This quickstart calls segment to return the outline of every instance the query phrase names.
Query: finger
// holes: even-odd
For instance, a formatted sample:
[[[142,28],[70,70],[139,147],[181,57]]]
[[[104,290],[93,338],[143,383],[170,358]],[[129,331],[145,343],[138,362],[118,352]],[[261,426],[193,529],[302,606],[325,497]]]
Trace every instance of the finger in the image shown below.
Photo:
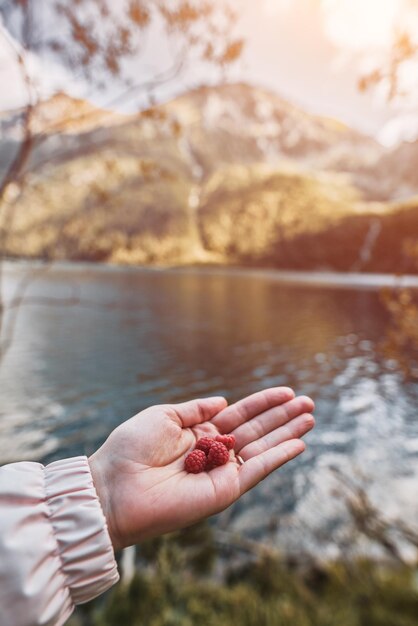
[[[221,433],[229,433],[240,425],[271,408],[282,404],[294,398],[294,391],[287,387],[277,387],[264,390],[251,395],[226,408],[217,415],[211,422],[219,429]]]
[[[227,402],[225,398],[219,396],[193,400],[182,403],[170,405],[172,407],[184,428],[191,427],[195,425],[209,420],[227,406]]]
[[[284,442],[279,445],[251,458],[242,465],[239,469],[240,493],[241,495],[253,487],[275,470],[296,457],[304,451],[306,446],[303,441],[296,439]]]
[[[242,448],[239,452],[239,454],[245,462],[253,457],[262,453],[286,441],[293,439],[298,439],[302,437],[314,427],[315,422],[314,417],[310,414],[304,414],[296,417],[286,424],[272,431],[265,436],[250,443]]]
[[[308,396],[300,396],[264,412],[245,423],[239,426],[233,431],[236,441],[235,450],[239,451],[248,444],[259,439],[273,430],[287,423],[299,415],[312,412],[314,408],[314,403]]]

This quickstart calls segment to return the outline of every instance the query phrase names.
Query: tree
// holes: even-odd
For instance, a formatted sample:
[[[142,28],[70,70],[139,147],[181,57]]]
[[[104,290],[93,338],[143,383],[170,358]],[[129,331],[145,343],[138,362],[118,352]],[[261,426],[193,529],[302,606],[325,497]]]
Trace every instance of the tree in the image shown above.
[[[382,290],[381,299],[383,304],[390,315],[390,325],[383,346],[388,357],[396,359],[403,374],[408,377],[417,378],[416,363],[411,359],[410,352],[418,347],[418,302],[413,290],[402,288],[390,290]],[[411,96],[411,86],[407,84],[406,88],[404,71],[412,68],[415,73],[418,66],[418,38],[411,32],[403,31],[396,34],[388,51],[387,59],[381,65],[359,79],[358,86],[360,91],[364,91],[380,85],[385,88],[387,100],[392,101],[397,97]],[[416,241],[409,241],[406,246],[406,252],[411,259],[418,260],[418,246]],[[416,0],[412,0],[411,4],[416,4]]]
[[[43,124],[42,130],[37,129],[37,117],[42,101],[37,78],[33,70],[33,59],[45,58],[63,67],[73,76],[89,85],[96,91],[105,91],[110,81],[113,93],[108,106],[119,104],[128,98],[135,99],[146,115],[153,115],[153,91],[159,86],[178,78],[193,64],[201,69],[210,68],[221,74],[240,57],[244,42],[233,35],[236,16],[229,0],[123,0],[119,3],[108,0],[56,0],[47,3],[36,0],[3,0],[0,6],[0,14],[3,24],[0,33],[3,45],[8,46],[14,58],[16,75],[26,90],[25,103],[19,113],[19,141],[11,158],[0,175],[0,360],[9,347],[19,308],[25,301],[25,293],[35,277],[33,271],[24,276],[10,302],[5,302],[3,279],[7,241],[16,218],[18,202],[24,189],[28,174],[37,166],[30,161],[51,133],[59,133],[63,126],[74,120],[68,117]],[[156,31],[167,49],[162,65],[149,74],[138,79],[134,70],[147,55],[149,39]],[[5,325],[5,314],[9,310],[9,323]]]
[[[418,39],[415,39],[412,33],[402,32],[395,36],[388,54],[386,61],[382,63],[381,67],[377,67],[370,72],[360,77],[358,85],[360,91],[365,91],[377,85],[382,85],[385,87],[387,99],[392,101],[395,97],[406,95],[402,73],[403,69],[412,63],[416,66],[418,62]]]

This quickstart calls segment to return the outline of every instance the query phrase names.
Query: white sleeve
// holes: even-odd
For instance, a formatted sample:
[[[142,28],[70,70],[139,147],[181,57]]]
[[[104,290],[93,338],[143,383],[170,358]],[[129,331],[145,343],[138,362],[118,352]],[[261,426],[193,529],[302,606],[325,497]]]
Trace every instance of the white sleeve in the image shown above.
[[[119,579],[115,558],[104,515],[93,483],[87,457],[76,457],[55,462],[45,467],[41,464],[29,462],[15,463],[0,467],[0,626],[60,626],[69,618],[76,604],[86,602],[105,591]]]

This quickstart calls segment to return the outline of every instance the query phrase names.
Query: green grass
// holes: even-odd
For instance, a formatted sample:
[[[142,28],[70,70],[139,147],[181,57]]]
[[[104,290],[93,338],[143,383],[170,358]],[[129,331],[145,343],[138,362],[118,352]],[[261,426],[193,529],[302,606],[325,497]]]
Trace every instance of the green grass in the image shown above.
[[[241,626],[418,626],[418,586],[417,569],[411,566],[378,563],[367,559],[333,562],[321,566],[312,562],[290,566],[283,560],[272,558],[250,559],[239,566],[232,566],[223,557],[221,569],[224,575],[211,575],[211,566],[219,562],[209,528],[203,525],[155,541],[139,548],[141,557],[138,572],[128,587],[120,584],[109,593],[104,602],[88,606],[86,611],[78,612],[68,626],[172,626],[230,626],[234,624]]]

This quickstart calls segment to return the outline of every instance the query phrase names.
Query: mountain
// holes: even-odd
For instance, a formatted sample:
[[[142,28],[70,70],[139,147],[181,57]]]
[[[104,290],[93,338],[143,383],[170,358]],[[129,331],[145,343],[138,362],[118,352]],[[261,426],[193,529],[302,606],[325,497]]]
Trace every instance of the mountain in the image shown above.
[[[308,114],[268,91],[241,84],[233,84],[216,89],[210,88],[197,90],[169,104],[166,109],[176,116],[182,126],[187,128],[187,136],[194,155],[205,173],[212,172],[225,163],[279,163],[285,160],[296,161],[300,167],[317,171],[331,170],[351,173],[355,177],[358,170],[376,163],[382,154],[382,149],[375,141],[350,129],[337,121]]]
[[[404,215],[405,207],[391,200],[409,197],[418,191],[418,182],[413,166],[406,166],[404,154],[414,147],[405,145],[390,153],[371,139],[331,119],[310,115],[270,92],[241,83],[194,90],[166,104],[134,116],[114,115],[83,101],[71,99],[61,94],[43,104],[36,120],[37,141],[28,164],[28,180],[18,204],[13,230],[8,239],[8,254],[15,256],[100,260],[125,263],[175,263],[208,262],[261,264],[285,267],[330,267],[380,270],[381,264],[371,253],[385,233],[385,223],[396,229],[396,215]],[[4,164],[4,147],[16,147],[18,113],[0,118]],[[414,201],[408,207],[411,229],[401,237],[415,238]],[[397,257],[394,250],[386,255],[396,270]],[[402,250],[404,241],[395,244]]]
[[[52,156],[59,156],[59,160],[68,160],[78,153],[97,150],[106,145],[120,145],[142,156],[154,150],[149,140],[165,144],[169,139],[166,131],[174,125],[181,128],[181,135],[177,135],[179,156],[191,170],[193,178],[203,178],[225,164],[271,163],[276,164],[289,160],[308,170],[346,172],[360,189],[367,188],[366,175],[386,153],[374,140],[357,132],[334,120],[308,114],[270,92],[243,84],[232,84],[214,88],[199,88],[142,115],[124,116],[93,107],[90,103],[59,94],[39,106],[34,117],[33,132],[42,136],[43,144],[34,151],[30,168],[38,168]],[[17,122],[21,112],[6,116],[9,132],[4,136],[17,137]]]
[[[78,134],[103,127],[116,125],[134,119],[138,116],[120,114],[108,109],[98,107],[86,100],[71,97],[63,92],[58,92],[48,99],[38,103],[33,112],[31,123],[32,132],[36,135],[44,134],[51,135],[56,133],[71,134]],[[20,123],[26,109],[20,108],[15,110],[0,112],[0,128],[4,133],[17,137],[19,133]]]
[[[381,189],[381,195],[382,199],[389,198],[397,200],[402,199],[406,199],[418,191],[418,141],[412,142],[405,142],[390,152],[383,155],[381,159],[379,160],[375,169],[375,177]]]

